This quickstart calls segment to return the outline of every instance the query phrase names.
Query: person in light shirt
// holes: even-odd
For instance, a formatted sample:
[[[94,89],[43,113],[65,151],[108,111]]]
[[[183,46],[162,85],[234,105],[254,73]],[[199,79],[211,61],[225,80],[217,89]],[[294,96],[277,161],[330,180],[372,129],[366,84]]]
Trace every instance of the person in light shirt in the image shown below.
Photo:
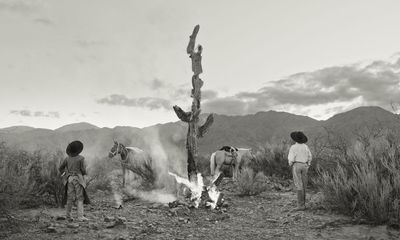
[[[296,142],[290,148],[288,156],[288,160],[289,164],[292,168],[293,178],[295,187],[297,191],[297,199],[298,203],[297,210],[305,210],[306,189],[307,183],[307,176],[308,168],[310,167],[312,159],[312,155],[307,145],[305,144],[308,140],[303,132],[297,131],[290,134],[291,138]]]

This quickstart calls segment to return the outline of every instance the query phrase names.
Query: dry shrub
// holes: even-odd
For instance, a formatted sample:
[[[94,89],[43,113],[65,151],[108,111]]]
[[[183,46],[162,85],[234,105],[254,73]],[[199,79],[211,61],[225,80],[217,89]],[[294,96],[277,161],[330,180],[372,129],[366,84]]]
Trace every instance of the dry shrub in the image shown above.
[[[152,161],[151,161],[138,165],[130,166],[129,169],[131,171],[140,177],[141,185],[142,188],[147,189],[151,189],[155,187],[156,177],[156,173],[152,165]]]
[[[400,159],[398,158],[400,151],[398,145],[385,145],[380,144],[371,146],[374,150],[366,152],[356,152],[349,156],[349,160],[347,163],[339,162],[336,168],[332,170],[320,170],[319,186],[324,196],[324,200],[328,207],[335,208],[344,213],[357,217],[366,218],[375,223],[385,223],[389,222],[393,223],[400,224],[400,211],[399,207],[400,191]]]
[[[109,174],[115,169],[121,168],[119,163],[117,164],[109,159],[110,158],[104,157],[106,158],[96,158],[93,160],[88,168],[87,187],[88,191],[93,192],[91,193],[98,191],[98,190],[103,191],[110,191],[112,190],[111,183],[111,177],[113,177]]]
[[[281,142],[276,144],[268,144],[262,149],[257,152],[256,157],[249,165],[255,172],[261,171],[267,176],[279,177],[280,178],[287,179],[291,178],[291,171],[288,162],[287,157],[290,145],[285,142]]]
[[[60,205],[62,198],[63,186],[58,170],[58,165],[63,156],[61,151],[52,152],[36,151],[32,153],[16,148],[8,147],[4,142],[0,144],[0,193],[3,193],[3,201],[8,203],[8,207],[19,205],[23,207],[35,207],[42,204]]]
[[[41,202],[52,205],[61,206],[64,194],[64,188],[62,179],[58,169],[61,160],[63,156],[62,152],[58,152],[57,154],[41,154],[39,151],[35,153],[36,159],[33,163],[30,168],[29,175],[29,187],[27,193],[40,198]],[[28,198],[28,204],[30,199]]]
[[[239,190],[240,195],[244,196],[257,195],[266,190],[267,188],[267,179],[265,175],[261,172],[255,173],[252,168],[246,167],[242,169],[242,170],[238,175],[237,181],[237,185]]]

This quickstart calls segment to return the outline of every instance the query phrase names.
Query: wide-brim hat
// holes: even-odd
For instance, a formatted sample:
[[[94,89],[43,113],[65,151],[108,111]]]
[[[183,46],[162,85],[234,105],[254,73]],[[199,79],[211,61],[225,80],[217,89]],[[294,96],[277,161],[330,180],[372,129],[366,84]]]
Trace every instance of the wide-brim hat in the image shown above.
[[[290,135],[293,140],[298,143],[305,143],[309,140],[308,139],[304,133],[300,131],[294,131],[296,132],[292,132]]]
[[[72,157],[79,155],[82,152],[83,148],[83,143],[80,141],[74,141],[70,143],[69,143],[66,149],[67,156],[68,155]]]

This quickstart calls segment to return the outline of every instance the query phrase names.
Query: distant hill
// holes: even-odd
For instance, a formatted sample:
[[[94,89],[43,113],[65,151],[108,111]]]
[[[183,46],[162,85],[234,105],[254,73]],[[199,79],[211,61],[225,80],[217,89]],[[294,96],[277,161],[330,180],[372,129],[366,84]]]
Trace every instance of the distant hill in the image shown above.
[[[199,141],[204,151],[211,152],[224,145],[230,145],[244,147],[255,147],[264,146],[267,141],[278,138],[287,138],[292,130],[301,130],[305,131],[309,128],[320,125],[320,121],[304,116],[296,115],[284,112],[269,111],[267,112],[259,112],[253,115],[235,116],[215,115],[215,121],[209,133],[204,138]]]
[[[351,133],[361,127],[379,124],[385,127],[400,129],[400,120],[397,115],[378,107],[360,107],[347,112],[338,114],[325,121],[318,121],[309,117],[282,112],[271,111],[242,116],[230,116],[214,114],[214,123],[206,136],[199,141],[200,154],[207,155],[224,145],[232,145],[240,147],[257,147],[264,146],[267,142],[282,139],[289,139],[289,133],[296,130],[302,130],[311,138],[317,134],[323,132],[323,128],[328,128],[335,132],[345,134],[351,138]],[[185,158],[185,142],[187,126],[184,122],[172,122],[164,124],[159,124],[141,129],[132,127],[100,128],[88,123],[80,123],[67,125],[55,130],[33,128],[22,126],[0,129],[0,141],[5,141],[8,145],[15,146],[31,151],[42,149],[54,150],[58,149],[64,151],[68,142],[78,139],[85,144],[84,154],[89,157],[106,157],[115,139],[129,146],[136,146],[146,150],[156,152],[156,154],[165,154],[171,159]]]
[[[1,129],[0,130],[0,134],[3,133],[20,133],[28,131],[35,129],[35,128],[27,126],[11,126],[13,127],[9,127]]]
[[[330,127],[336,131],[346,132],[348,133],[356,130],[365,126],[374,126],[378,125],[385,126],[391,128],[399,127],[400,121],[399,116],[379,107],[369,106],[367,107],[360,107],[346,112],[340,113],[332,117],[324,122],[324,126]]]
[[[85,122],[80,122],[82,123],[77,123],[66,125],[57,129],[55,129],[55,131],[62,132],[76,131],[80,131],[93,129],[97,129],[100,128],[96,126]]]

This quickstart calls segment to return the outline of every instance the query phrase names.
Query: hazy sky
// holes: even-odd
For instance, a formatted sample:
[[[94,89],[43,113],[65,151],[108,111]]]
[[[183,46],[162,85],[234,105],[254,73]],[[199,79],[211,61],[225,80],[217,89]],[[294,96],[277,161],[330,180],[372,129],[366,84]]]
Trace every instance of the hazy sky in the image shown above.
[[[399,1],[297,0],[222,1],[212,0],[193,1],[189,0],[147,0],[139,1],[117,0],[0,0],[0,127],[23,125],[53,129],[69,123],[85,121],[101,127],[107,126],[126,125],[140,127],[178,120],[171,107],[175,104],[187,109],[192,101],[189,95],[191,76],[190,60],[185,52],[187,43],[194,25],[201,24],[197,42],[203,45],[203,111],[234,115],[254,113],[258,111],[278,110],[324,119],[336,113],[363,105],[377,105],[389,109],[391,101],[400,102],[400,60]]]

